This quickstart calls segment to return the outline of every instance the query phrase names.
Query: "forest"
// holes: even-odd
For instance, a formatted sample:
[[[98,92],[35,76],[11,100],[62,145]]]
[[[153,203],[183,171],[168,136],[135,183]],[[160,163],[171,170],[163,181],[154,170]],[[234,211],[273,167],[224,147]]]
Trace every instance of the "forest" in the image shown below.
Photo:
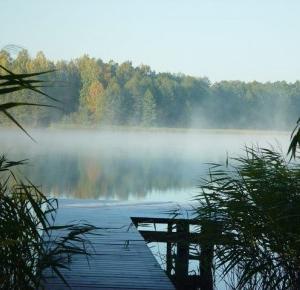
[[[59,106],[63,110],[35,107],[22,107],[13,109],[14,116],[19,122],[34,127],[45,127],[57,124],[98,127],[107,126],[156,127],[241,129],[266,129],[289,130],[293,127],[299,116],[300,98],[300,81],[290,83],[283,81],[260,83],[262,82],[222,81],[213,83],[206,77],[195,77],[183,74],[179,74],[155,72],[147,65],[134,66],[130,61],[119,64],[113,61],[105,62],[87,55],[68,61],[52,61],[46,58],[43,52],[39,52],[32,58],[26,50],[21,50],[17,55],[13,57],[3,49],[0,53],[0,64],[15,73],[28,73],[42,71],[54,71],[40,77],[44,82],[43,92],[60,100]],[[8,101],[21,101],[36,102],[39,97],[33,92],[23,91],[16,91],[0,100],[4,103]],[[8,120],[1,116],[0,121],[3,126],[11,124]]]

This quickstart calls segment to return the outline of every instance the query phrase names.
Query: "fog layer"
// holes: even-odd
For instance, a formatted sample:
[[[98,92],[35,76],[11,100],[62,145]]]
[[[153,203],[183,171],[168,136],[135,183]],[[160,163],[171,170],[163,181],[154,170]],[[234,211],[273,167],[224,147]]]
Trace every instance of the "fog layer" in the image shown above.
[[[8,158],[15,160],[29,158],[28,164],[22,168],[21,173],[30,178],[36,184],[41,184],[44,191],[55,196],[71,198],[85,198],[109,200],[148,201],[189,201],[197,191],[196,187],[200,177],[206,175],[208,166],[207,162],[224,163],[228,155],[233,156],[241,154],[245,144],[250,145],[258,144],[264,146],[270,144],[282,146],[282,150],[286,152],[290,135],[282,133],[272,134],[261,132],[243,133],[223,131],[216,132],[212,131],[138,131],[118,131],[68,130],[31,130],[32,135],[38,142],[33,142],[19,131],[1,130],[0,152],[5,152]]]

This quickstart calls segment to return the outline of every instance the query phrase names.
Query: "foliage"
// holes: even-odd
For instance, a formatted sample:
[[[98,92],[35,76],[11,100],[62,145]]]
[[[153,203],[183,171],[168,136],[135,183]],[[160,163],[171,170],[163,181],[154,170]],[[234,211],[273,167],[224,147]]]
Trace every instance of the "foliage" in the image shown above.
[[[130,61],[119,64],[112,61],[106,63],[99,59],[92,58],[86,55],[70,61],[53,62],[48,59],[41,52],[31,59],[27,51],[23,50],[14,60],[6,51],[0,51],[0,64],[16,73],[32,73],[38,71],[56,70],[51,74],[45,74],[40,76],[43,81],[56,81],[56,86],[51,86],[44,88],[48,95],[59,96],[59,100],[65,104],[64,111],[51,111],[34,107],[26,108],[19,108],[14,115],[24,124],[47,126],[52,123],[61,122],[99,126],[108,124],[117,125],[180,127],[217,128],[288,129],[292,127],[299,115],[300,95],[300,82],[291,83],[281,82],[268,83],[232,81],[223,81],[212,84],[207,78],[197,78],[181,74],[161,73],[154,72],[150,67],[143,65],[135,67]],[[15,91],[10,96],[8,100],[37,102],[36,95],[30,92],[25,94],[21,91]]]
[[[145,93],[143,100],[143,125],[146,126],[152,126],[155,124],[156,116],[156,106],[154,97],[150,91],[148,89]]]
[[[0,69],[6,73],[0,74],[0,95],[10,94],[17,91],[28,90],[38,93],[46,97],[51,100],[58,102],[58,100],[49,96],[40,90],[40,88],[45,87],[45,81],[38,79],[31,79],[34,77],[46,74],[52,71],[41,72],[37,73],[25,74],[22,73],[18,74],[13,73],[1,65],[0,64]],[[31,138],[32,138],[17,120],[7,111],[16,107],[32,106],[43,107],[56,107],[49,104],[36,103],[25,101],[16,101],[14,102],[4,102],[0,104],[0,111],[9,119],[14,123],[22,130]]]
[[[37,289],[42,286],[45,275],[44,270],[51,270],[57,275],[67,284],[60,270],[67,267],[73,255],[78,254],[88,255],[88,241],[83,236],[95,228],[90,225],[84,225],[80,226],[72,224],[59,226],[53,225],[57,208],[57,199],[48,198],[35,186],[29,181],[24,182],[18,179],[13,171],[13,167],[23,164],[25,162],[9,162],[3,156],[0,160],[0,231],[1,235],[0,252],[0,289]],[[61,232],[66,230],[67,234],[55,237],[55,232]]]
[[[218,232],[212,228],[212,234],[208,239],[216,243],[215,256],[216,266],[233,289],[299,289],[300,281],[299,275],[300,259],[300,168],[299,163],[289,164],[281,154],[269,149],[251,148],[245,148],[246,157],[233,158],[231,164],[225,167],[218,164],[212,164],[208,178],[202,180],[200,185],[201,193],[197,198],[200,203],[196,211],[199,219],[203,221],[219,225],[222,229]]]
[[[296,126],[293,131],[291,137],[291,142],[288,150],[288,154],[291,154],[291,158],[296,158],[297,147],[299,147],[300,145],[300,119],[298,119]]]
[[[46,197],[39,189],[28,180],[24,181],[18,178],[12,168],[21,165],[25,161],[12,162],[1,156],[0,161],[0,289],[34,289],[43,288],[43,282],[47,274],[46,270],[50,270],[61,279],[64,283],[68,284],[61,272],[61,268],[67,268],[73,256],[78,254],[88,256],[89,252],[88,241],[84,236],[96,228],[87,224],[54,225],[54,220],[58,205],[56,199]],[[0,111],[21,129],[31,138],[29,134],[8,110],[17,107],[29,106],[40,107],[56,107],[50,104],[42,104],[37,102],[21,101],[5,101],[4,95],[25,90],[42,95],[53,101],[58,101],[39,89],[46,86],[47,81],[31,78],[46,74],[50,71],[35,73],[13,73],[1,64],[0,85],[0,94],[3,100],[0,106]],[[43,56],[38,57],[44,61]]]

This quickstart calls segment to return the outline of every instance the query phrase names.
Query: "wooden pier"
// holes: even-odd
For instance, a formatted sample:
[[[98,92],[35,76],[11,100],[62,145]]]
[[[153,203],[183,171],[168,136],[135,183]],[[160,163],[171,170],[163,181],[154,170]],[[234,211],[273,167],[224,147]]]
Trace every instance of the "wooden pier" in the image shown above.
[[[120,204],[116,205],[75,201],[64,201],[55,222],[61,224],[77,221],[86,222],[100,228],[97,235],[88,236],[94,248],[94,252],[90,258],[88,264],[84,257],[75,257],[70,268],[63,271],[64,276],[72,289],[131,289],[135,290],[144,289],[148,290],[155,289],[190,289],[213,290],[213,282],[212,266],[213,256],[213,243],[205,238],[205,227],[194,220],[181,218],[171,219],[165,212],[174,209],[174,204]],[[160,266],[151,252],[146,242],[166,243],[165,272]],[[51,277],[46,284],[46,290],[68,289],[58,277]],[[199,262],[199,274],[189,275],[189,263],[192,260]],[[201,251],[195,252],[190,251],[192,245],[200,246]],[[155,230],[145,230],[141,225],[154,225]],[[156,225],[165,225],[166,231],[156,230]],[[189,226],[201,227],[201,231],[192,231]]]
[[[153,256],[145,241],[136,228],[132,223],[130,216],[139,215],[148,211],[148,215],[155,210],[160,213],[164,210],[158,206],[128,205],[82,204],[70,201],[62,203],[62,207],[59,209],[56,224],[68,223],[80,220],[102,228],[108,228],[97,232],[101,235],[96,235],[89,237],[94,247],[94,253],[89,259],[89,264],[84,257],[74,257],[69,269],[61,271],[72,289],[108,289],[125,289],[139,290],[144,289],[148,290],[157,289],[175,289],[172,283]],[[47,280],[46,285],[47,290],[69,289],[58,277],[52,277]]]

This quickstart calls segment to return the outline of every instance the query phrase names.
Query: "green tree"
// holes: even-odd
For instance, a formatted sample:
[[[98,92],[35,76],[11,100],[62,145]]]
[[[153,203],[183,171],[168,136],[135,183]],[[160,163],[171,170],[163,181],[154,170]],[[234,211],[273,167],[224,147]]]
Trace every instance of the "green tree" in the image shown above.
[[[143,100],[143,125],[146,126],[153,126],[155,125],[156,117],[156,105],[154,97],[151,92],[150,90],[147,90],[144,95]]]
[[[113,79],[109,84],[105,92],[105,113],[104,111],[105,117],[105,121],[109,123],[110,124],[119,124],[119,119],[121,115],[122,108],[121,89],[116,79]]]
[[[50,82],[56,80],[56,85],[44,89],[50,95],[59,95],[61,100],[66,104],[64,112],[51,112],[34,108],[20,108],[14,112],[16,117],[25,124],[47,126],[54,122],[84,122],[90,125],[102,123],[112,124],[142,126],[146,125],[144,118],[144,96],[148,89],[155,99],[155,125],[169,127],[227,128],[276,129],[290,129],[298,119],[300,98],[299,82],[292,83],[280,82],[269,83],[232,81],[223,81],[211,84],[207,78],[198,78],[182,74],[162,73],[157,73],[146,65],[134,67],[130,61],[119,64],[113,61],[108,62],[85,55],[71,61],[65,61],[51,62],[41,51],[32,59],[26,50],[21,50],[15,59],[5,51],[0,51],[0,63],[18,73],[29,73],[34,71],[55,70],[55,73],[39,77],[43,80]],[[36,95],[31,92],[16,91],[9,96],[4,96],[2,100],[27,101],[37,102]],[[0,118],[2,124],[9,124],[6,119]]]

